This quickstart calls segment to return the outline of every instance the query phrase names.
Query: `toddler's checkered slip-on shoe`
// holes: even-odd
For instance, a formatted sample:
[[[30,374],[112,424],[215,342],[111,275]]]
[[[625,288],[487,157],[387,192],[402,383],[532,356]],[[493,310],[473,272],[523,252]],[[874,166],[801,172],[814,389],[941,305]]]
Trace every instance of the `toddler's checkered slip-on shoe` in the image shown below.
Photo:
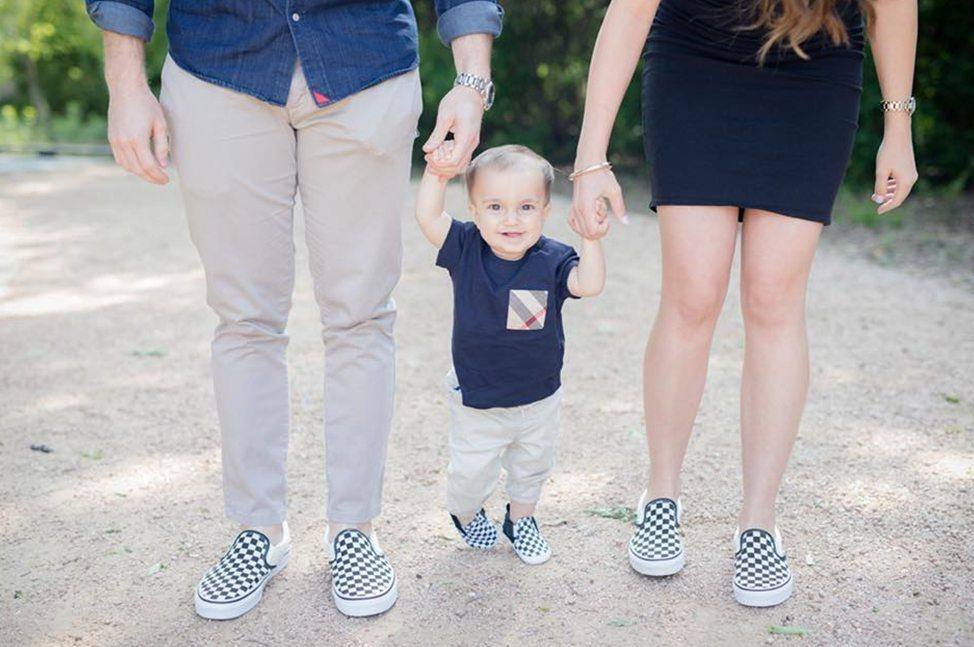
[[[765,607],[780,604],[789,598],[793,592],[794,582],[782,545],[781,535],[776,525],[773,535],[764,529],[750,528],[741,533],[739,527],[735,530],[733,542],[736,551],[735,558],[735,572],[733,578],[733,595],[736,601],[746,606]]]
[[[539,565],[549,560],[551,556],[551,550],[548,543],[541,534],[534,516],[521,517],[516,522],[512,522],[510,515],[510,506],[508,503],[503,524],[503,533],[511,541],[514,551],[521,560],[530,565]]]
[[[497,542],[498,536],[497,528],[491,520],[487,518],[486,514],[483,507],[465,527],[456,516],[451,514],[451,518],[455,526],[469,547],[477,549],[484,550],[493,548]]]
[[[197,586],[194,598],[196,612],[204,618],[222,620],[237,618],[252,609],[260,602],[265,586],[272,577],[285,567],[290,556],[291,544],[287,522],[283,526],[283,538],[281,542],[272,546],[267,536],[258,531],[250,529],[242,531],[219,562],[209,569]]]
[[[644,491],[637,506],[636,513],[635,530],[629,544],[629,558],[632,568],[641,574],[652,576],[667,576],[675,574],[684,567],[684,558],[681,523],[682,515],[682,503],[669,498],[657,498],[647,502],[647,492]]]
[[[329,559],[332,581],[332,596],[339,611],[348,616],[369,616],[383,613],[394,605],[398,597],[397,580],[393,569],[381,548],[374,533],[369,537],[357,529],[349,528],[338,533],[333,542],[328,543]],[[325,535],[327,544],[328,531],[326,527]]]

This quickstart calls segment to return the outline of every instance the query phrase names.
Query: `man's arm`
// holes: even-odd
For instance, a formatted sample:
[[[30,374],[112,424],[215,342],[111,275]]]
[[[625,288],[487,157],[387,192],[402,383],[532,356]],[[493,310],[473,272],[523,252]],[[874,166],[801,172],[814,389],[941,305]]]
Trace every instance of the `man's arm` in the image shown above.
[[[145,42],[151,38],[153,31],[152,15],[153,0],[99,1],[86,0],[89,17],[103,30],[106,82],[109,90],[108,139],[116,162],[127,170],[152,183],[165,185],[169,179],[164,169],[168,166],[168,144],[167,127],[161,107],[149,88],[145,72]]]
[[[436,0],[436,8],[439,16],[438,31],[441,40],[451,47],[457,72],[464,72],[486,79],[490,79],[490,58],[493,39],[501,33],[503,11],[494,0]],[[484,108],[483,97],[473,88],[458,86],[446,94],[439,104],[436,124],[423,149],[435,172],[450,178],[462,171],[469,161],[478,144]],[[429,155],[439,147],[452,131],[456,143],[450,157],[444,160],[435,160]]]

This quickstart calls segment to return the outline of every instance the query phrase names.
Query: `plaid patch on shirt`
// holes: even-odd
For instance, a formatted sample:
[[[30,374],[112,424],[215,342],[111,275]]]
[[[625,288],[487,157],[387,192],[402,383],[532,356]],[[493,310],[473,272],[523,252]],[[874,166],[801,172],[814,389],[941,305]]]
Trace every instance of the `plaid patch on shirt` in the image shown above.
[[[510,290],[507,326],[508,330],[537,330],[544,328],[548,292],[544,290],[517,290]]]

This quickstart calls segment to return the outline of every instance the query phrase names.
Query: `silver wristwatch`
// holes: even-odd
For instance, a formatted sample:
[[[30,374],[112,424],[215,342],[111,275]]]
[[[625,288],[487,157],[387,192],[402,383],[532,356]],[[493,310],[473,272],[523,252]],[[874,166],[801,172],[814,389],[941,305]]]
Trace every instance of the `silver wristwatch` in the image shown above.
[[[916,101],[914,97],[910,97],[909,99],[896,101],[881,101],[881,107],[882,111],[904,111],[912,116],[916,108]]]
[[[461,72],[457,76],[454,82],[454,86],[462,86],[472,88],[482,95],[484,103],[484,111],[489,110],[493,105],[495,96],[494,83],[490,80],[467,73]]]

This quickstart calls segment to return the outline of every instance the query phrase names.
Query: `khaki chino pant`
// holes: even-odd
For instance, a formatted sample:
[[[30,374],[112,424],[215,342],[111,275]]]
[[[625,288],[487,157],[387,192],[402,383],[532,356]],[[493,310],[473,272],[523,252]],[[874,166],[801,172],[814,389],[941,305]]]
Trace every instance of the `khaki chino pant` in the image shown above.
[[[394,302],[391,295],[401,272],[401,213],[407,201],[411,152],[422,102],[418,71],[401,74],[320,110],[312,100],[299,65],[294,73],[286,106],[277,106],[197,78],[168,58],[163,69],[162,104],[170,127],[173,161],[178,173],[191,235],[205,270],[208,303],[220,319],[212,343],[212,368],[222,439],[223,477],[226,513],[235,522],[265,526],[283,521],[286,508],[286,457],[290,417],[285,328],[291,304],[294,278],[293,214],[296,192],[300,191],[315,295],[320,311],[325,350],[324,395],[328,520],[356,524],[378,516],[394,393]]]
[[[507,473],[506,489],[511,501],[523,503],[538,503],[543,487],[555,465],[556,446],[560,431],[560,415],[563,392],[561,388],[546,398],[521,406],[478,409],[464,405],[455,370],[451,369],[443,380],[451,410],[451,420],[446,505],[449,512],[458,516],[474,515],[479,511],[496,486],[502,466]]]

